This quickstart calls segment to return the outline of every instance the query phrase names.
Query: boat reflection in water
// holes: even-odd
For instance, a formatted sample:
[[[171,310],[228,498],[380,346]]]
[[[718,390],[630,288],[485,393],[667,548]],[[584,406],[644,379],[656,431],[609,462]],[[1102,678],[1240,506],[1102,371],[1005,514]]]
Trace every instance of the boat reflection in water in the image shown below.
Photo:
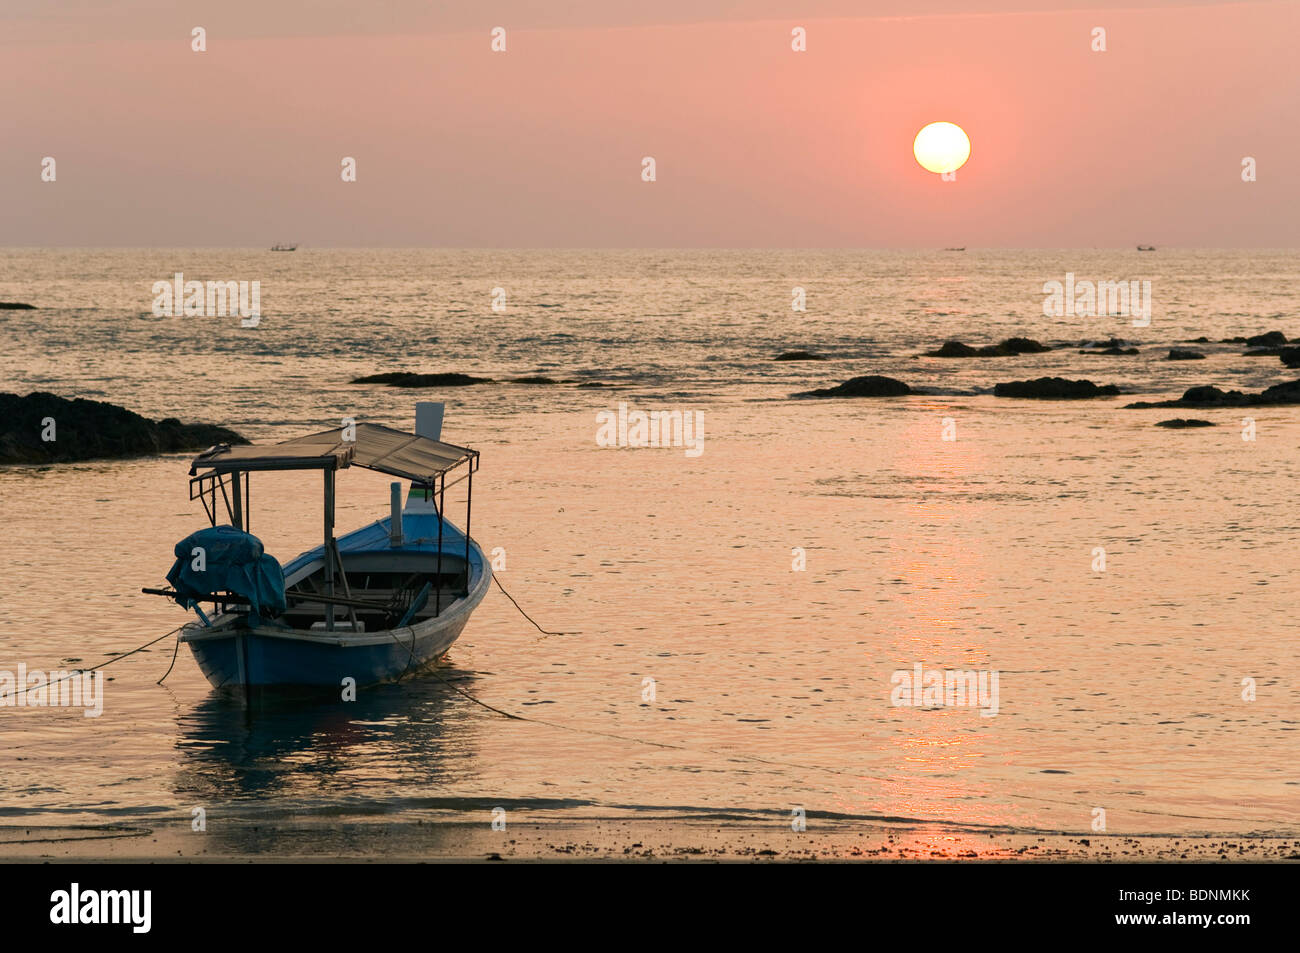
[[[451,686],[466,687],[473,675],[443,666],[432,674],[359,692],[353,702],[264,687],[246,699],[241,693],[211,692],[178,718],[179,765],[171,787],[183,807],[202,807],[207,815],[205,851],[238,853],[325,848],[336,838],[380,819],[410,823],[415,815],[470,808],[452,789],[464,791],[476,775],[475,719],[465,716],[470,703]]]

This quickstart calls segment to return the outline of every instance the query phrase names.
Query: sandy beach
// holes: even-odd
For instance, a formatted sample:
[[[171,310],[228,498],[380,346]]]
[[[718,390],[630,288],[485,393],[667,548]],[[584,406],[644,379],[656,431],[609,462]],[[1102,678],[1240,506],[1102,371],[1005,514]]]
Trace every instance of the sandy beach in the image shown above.
[[[735,862],[739,861],[980,862],[1152,863],[1157,862],[1300,862],[1300,837],[1267,837],[1068,835],[895,825],[831,824],[814,816],[803,833],[781,828],[779,819],[767,822],[656,818],[567,820],[545,822],[511,821],[505,831],[493,831],[488,820],[472,822],[443,818],[401,823],[340,818],[263,822],[223,834],[193,832],[187,825],[64,827],[0,826],[0,859],[25,862],[292,862],[421,863],[500,861],[523,862]]]

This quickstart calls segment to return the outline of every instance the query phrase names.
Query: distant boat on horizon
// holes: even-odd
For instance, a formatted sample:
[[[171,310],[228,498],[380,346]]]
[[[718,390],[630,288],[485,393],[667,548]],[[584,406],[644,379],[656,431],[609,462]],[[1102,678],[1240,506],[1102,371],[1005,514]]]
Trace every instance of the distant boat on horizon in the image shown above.
[[[955,247],[945,248],[944,251],[955,252],[963,252],[966,250],[965,245],[961,247]]]
[[[1137,248],[1138,251],[1155,251],[1156,247],[1152,245],[1138,245]]]
[[[298,244],[276,244],[271,247],[271,251],[276,252],[291,252],[296,250]]]

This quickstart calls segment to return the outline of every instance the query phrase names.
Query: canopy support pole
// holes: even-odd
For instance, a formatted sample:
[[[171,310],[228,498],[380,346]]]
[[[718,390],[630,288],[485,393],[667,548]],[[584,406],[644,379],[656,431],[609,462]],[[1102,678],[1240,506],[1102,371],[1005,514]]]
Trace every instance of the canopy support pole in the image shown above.
[[[335,473],[332,468],[323,468],[324,494],[324,512],[323,516],[324,536],[323,552],[325,563],[326,595],[333,598],[335,594],[334,583],[334,511]],[[325,631],[334,631],[334,609],[332,605],[326,605]]]
[[[240,472],[237,470],[232,473],[231,508],[232,525],[237,529],[243,530],[241,494]]]
[[[464,595],[467,597],[469,590],[470,562],[469,558],[470,550],[470,536],[472,497],[472,483],[473,467],[471,462],[467,477],[467,489],[465,535],[465,586]]]
[[[435,584],[435,618],[440,612],[440,603],[442,568],[443,540],[443,529],[445,494],[445,471],[440,477],[440,485],[437,509],[438,525],[438,545],[437,574]]]
[[[218,474],[216,478],[216,484],[213,489],[213,526],[217,525],[216,520],[216,486],[220,486],[223,500],[227,508],[228,515],[232,515],[232,504],[226,488],[225,474]]]

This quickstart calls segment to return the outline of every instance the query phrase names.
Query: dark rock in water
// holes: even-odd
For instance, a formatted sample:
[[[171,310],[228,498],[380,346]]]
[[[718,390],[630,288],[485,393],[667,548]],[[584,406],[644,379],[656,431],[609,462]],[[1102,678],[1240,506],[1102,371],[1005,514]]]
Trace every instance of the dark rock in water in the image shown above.
[[[1167,359],[1171,361],[1180,360],[1196,360],[1205,359],[1205,355],[1200,352],[1182,349],[1170,349]]]
[[[998,346],[1002,350],[1017,354],[1024,353],[1040,353],[1052,350],[1052,348],[1035,340],[1021,337],[1013,337],[1002,341]]]
[[[1210,339],[1206,336],[1202,336],[1185,343],[1210,343]]]
[[[35,310],[35,306],[26,303],[16,302],[0,302],[0,310]]]
[[[599,381],[586,381],[578,384],[578,388],[600,388],[609,387],[614,385]]]
[[[1254,357],[1265,356],[1263,357],[1275,356],[1279,356],[1285,348],[1279,346],[1256,347],[1243,352],[1242,356]]]
[[[996,345],[987,345],[976,348],[957,341],[947,341],[938,349],[927,352],[922,356],[951,358],[990,357],[1012,356],[1023,353],[1038,353],[1050,351],[1051,348],[1031,339],[1017,337],[1006,339]]]
[[[1181,404],[1210,406],[1215,405],[1233,405],[1249,403],[1249,396],[1240,391],[1223,391],[1211,385],[1202,385],[1186,390],[1181,400],[1168,402],[1173,405]]]
[[[777,361],[821,361],[826,359],[822,356],[806,351],[789,351],[778,355],[772,360]]]
[[[962,343],[958,341],[947,341],[938,349],[927,352],[924,352],[924,356],[951,358],[963,358],[980,356],[980,349]]]
[[[1049,378],[1045,377],[1029,381],[1018,381],[995,384],[994,395],[1000,397],[1038,399],[1085,399],[1108,396],[1114,396],[1120,393],[1119,388],[1114,385],[1099,386],[1088,380],[1071,380],[1055,377]]]
[[[525,377],[512,379],[511,382],[519,384],[542,385],[555,384],[558,382],[545,376],[527,376]]]
[[[1237,336],[1237,337],[1221,339],[1220,343],[1246,343],[1247,339],[1241,336]]]
[[[881,376],[870,375],[857,377],[833,387],[797,393],[791,396],[798,397],[886,397],[907,395],[912,392],[911,388],[903,382]]]
[[[46,392],[33,392],[25,397],[0,392],[0,463],[41,464],[105,458],[117,458],[186,451],[200,451],[216,444],[248,444],[247,440],[233,431],[209,424],[184,424],[174,418],[153,421],[113,404],[77,398],[70,400]],[[52,441],[41,439],[51,430],[46,419],[52,421]]]
[[[1265,389],[1259,396],[1262,403],[1283,404],[1300,403],[1300,379],[1275,385]]]
[[[1136,343],[1118,338],[1113,338],[1103,341],[1082,341],[1079,346],[1082,348],[1092,348],[1107,349],[1112,348],[1121,349]]]
[[[456,373],[422,374],[406,372],[391,372],[354,378],[350,383],[357,384],[372,383],[404,388],[468,386],[475,384],[492,382],[490,379],[473,377],[468,375]]]
[[[1272,331],[1266,333],[1246,338],[1245,342],[1247,346],[1258,347],[1279,347],[1287,343],[1287,338],[1281,331]]]
[[[1137,348],[1122,348],[1114,346],[1099,350],[1089,349],[1081,350],[1077,353],[1083,355],[1137,355],[1139,352]]]
[[[1149,408],[1190,406],[1197,407],[1217,407],[1262,406],[1292,404],[1300,404],[1300,379],[1272,386],[1258,394],[1248,394],[1238,391],[1224,391],[1214,386],[1204,385],[1188,389],[1180,399],[1155,402],[1138,402],[1126,405],[1126,408],[1143,409]]]
[[[1158,422],[1156,426],[1174,429],[1209,427],[1216,425],[1209,421],[1199,419],[1181,418],[1176,418]]]
[[[1300,367],[1300,347],[1290,347],[1281,349],[1280,356],[1281,362],[1286,366],[1292,368]]]
[[[354,384],[369,383],[391,384],[415,376],[410,372],[389,372],[353,378],[350,382]]]

